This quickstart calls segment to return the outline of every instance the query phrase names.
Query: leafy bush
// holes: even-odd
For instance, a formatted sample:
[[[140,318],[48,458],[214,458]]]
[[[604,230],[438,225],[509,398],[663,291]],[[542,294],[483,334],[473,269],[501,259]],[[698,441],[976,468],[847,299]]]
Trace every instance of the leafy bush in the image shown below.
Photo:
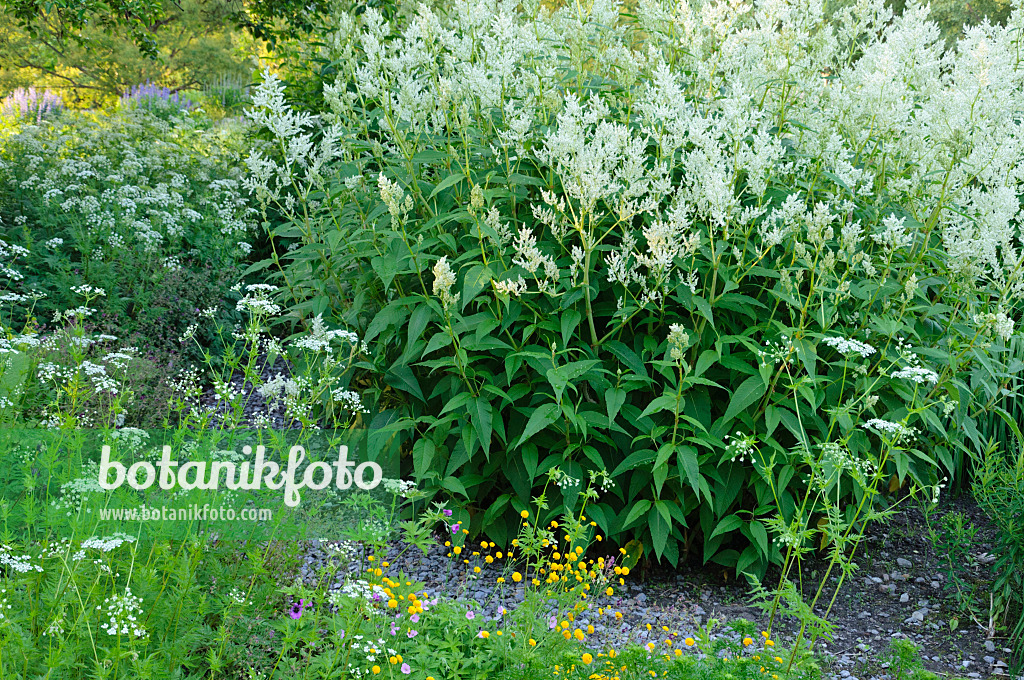
[[[458,2],[444,9],[422,7],[407,23],[389,24],[374,10],[340,18],[317,55],[330,63],[320,117],[290,108],[281,81],[269,73],[254,95],[252,118],[271,137],[271,149],[249,156],[250,184],[270,218],[274,250],[262,266],[275,273],[295,318],[320,314],[359,329],[375,351],[377,426],[403,446],[410,470],[431,494],[459,498],[472,515],[471,528],[503,543],[514,533],[514,504],[528,498],[555,465],[570,475],[560,492],[563,508],[572,508],[589,476],[606,470],[616,490],[589,511],[609,537],[621,544],[635,537],[655,556],[675,563],[702,542],[704,559],[753,573],[785,558],[775,538],[788,526],[802,545],[854,537],[885,492],[909,483],[932,488],[961,469],[978,441],[975,419],[1010,380],[999,353],[1015,328],[1010,311],[1023,290],[1019,236],[1022,142],[1017,109],[1023,78],[1015,47],[1024,19],[1019,10],[1004,27],[976,26],[947,54],[925,8],[914,7],[895,19],[880,1],[862,0],[828,21],[819,2],[691,6],[649,0],[627,16],[612,2],[575,3],[551,12],[541,6]]]

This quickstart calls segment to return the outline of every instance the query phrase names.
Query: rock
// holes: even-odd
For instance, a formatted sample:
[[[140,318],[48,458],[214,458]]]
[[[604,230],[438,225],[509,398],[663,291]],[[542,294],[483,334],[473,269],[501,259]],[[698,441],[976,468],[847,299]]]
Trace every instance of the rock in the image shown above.
[[[903,593],[900,597],[900,602],[903,603],[907,603],[909,600],[909,594],[907,593]]]
[[[897,565],[903,568],[910,568],[913,566],[911,562],[904,558],[897,558]]]
[[[994,642],[991,640],[986,640],[984,644],[985,650],[991,653],[994,653],[996,649]]]
[[[995,658],[991,656],[984,656],[983,659],[986,663],[990,664],[990,665],[995,663]]]

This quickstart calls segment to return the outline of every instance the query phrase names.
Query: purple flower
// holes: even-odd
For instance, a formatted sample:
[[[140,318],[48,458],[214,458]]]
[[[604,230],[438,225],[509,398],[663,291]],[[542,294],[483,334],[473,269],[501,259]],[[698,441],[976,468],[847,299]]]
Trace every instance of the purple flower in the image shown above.
[[[457,523],[453,525],[450,527],[452,535],[457,534],[460,528],[460,523]]]
[[[411,668],[407,663],[403,663],[400,668],[401,672],[404,674],[409,675],[411,672]]]
[[[554,629],[557,624],[557,619],[555,616],[551,616],[548,620],[548,625],[549,629]]]
[[[420,622],[420,617],[418,613],[413,613],[410,618],[411,622],[416,623]]]
[[[468,620],[472,620],[475,619],[475,614],[472,610],[468,610],[465,616]]]
[[[418,634],[418,632],[410,629],[407,634],[407,637],[411,639],[412,638],[416,637]]]
[[[393,620],[390,624],[390,633],[392,636],[396,635],[397,631],[396,623]]]
[[[289,612],[289,616],[293,619],[298,619],[302,616],[303,612],[307,605],[304,599],[300,599],[298,603],[293,605]]]
[[[453,515],[453,511],[449,509],[443,509],[442,511],[445,516],[450,517]]]

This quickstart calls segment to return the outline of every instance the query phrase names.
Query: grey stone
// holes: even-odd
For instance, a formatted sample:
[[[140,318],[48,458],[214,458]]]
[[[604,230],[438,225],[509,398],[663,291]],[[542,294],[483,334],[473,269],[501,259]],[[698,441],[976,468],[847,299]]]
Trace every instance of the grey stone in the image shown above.
[[[909,568],[913,566],[911,562],[904,558],[897,558],[897,565],[903,568]]]
[[[900,602],[903,603],[907,603],[909,600],[909,594],[907,593],[903,593],[900,597]]]

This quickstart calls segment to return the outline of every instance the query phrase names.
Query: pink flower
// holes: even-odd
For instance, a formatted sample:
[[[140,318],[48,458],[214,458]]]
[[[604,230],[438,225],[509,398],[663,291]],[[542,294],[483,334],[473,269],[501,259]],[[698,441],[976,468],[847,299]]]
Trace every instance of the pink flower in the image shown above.
[[[420,622],[420,617],[418,613],[414,613],[410,618],[411,622],[416,623]]]
[[[472,620],[475,619],[475,614],[472,610],[468,610],[465,616],[468,620]]]
[[[411,668],[407,663],[403,663],[400,668],[401,672],[404,674],[409,675],[411,672]]]
[[[450,517],[453,515],[453,511],[449,509],[443,509],[443,511],[442,511],[445,516]]]
[[[407,634],[407,637],[411,639],[418,635],[418,632],[410,629]]]

